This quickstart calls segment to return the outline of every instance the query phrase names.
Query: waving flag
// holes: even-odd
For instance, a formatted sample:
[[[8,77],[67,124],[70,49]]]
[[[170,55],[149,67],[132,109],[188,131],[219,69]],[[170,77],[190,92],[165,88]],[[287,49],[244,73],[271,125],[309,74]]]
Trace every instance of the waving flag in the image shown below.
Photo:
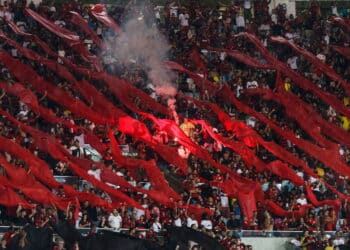
[[[66,58],[62,58],[63,65],[21,46],[4,33],[0,31],[0,39],[16,49],[21,56],[41,64],[69,83],[72,89],[80,94],[81,100],[42,77],[31,66],[13,57],[5,51],[0,51],[0,61],[19,82],[14,84],[0,83],[0,87],[30,107],[33,112],[49,123],[58,123],[75,131],[79,129],[83,131],[87,142],[102,154],[110,147],[114,161],[132,172],[140,168],[144,169],[151,184],[150,190],[135,187],[101,163],[98,164],[101,169],[101,181],[86,173],[93,162],[72,156],[53,136],[23,123],[2,109],[0,113],[11,122],[33,137],[35,146],[55,159],[67,162],[71,170],[77,175],[112,197],[112,204],[92,194],[80,193],[67,185],[63,185],[70,198],[65,200],[54,195],[47,187],[55,189],[60,186],[54,178],[48,165],[16,142],[4,137],[0,136],[0,150],[25,161],[29,170],[17,169],[0,156],[0,162],[8,175],[8,179],[0,175],[0,203],[6,206],[21,204],[24,208],[32,206],[13,191],[18,189],[28,198],[42,204],[54,204],[62,210],[70,203],[79,207],[79,201],[88,200],[91,204],[109,209],[116,207],[125,202],[128,206],[143,209],[139,202],[123,191],[128,190],[146,195],[155,202],[172,208],[182,197],[171,188],[154,160],[149,161],[124,157],[120,151],[113,131],[124,133],[152,148],[158,156],[181,170],[180,174],[187,174],[188,168],[186,160],[179,157],[178,150],[180,145],[190,151],[193,156],[206,162],[226,174],[227,178],[221,181],[206,182],[218,187],[232,198],[237,198],[243,213],[249,220],[253,219],[257,201],[264,203],[271,212],[279,216],[303,216],[310,207],[329,205],[338,208],[340,204],[337,200],[319,200],[292,167],[298,168],[314,178],[319,178],[304,161],[274,142],[264,140],[260,134],[244,122],[232,118],[217,104],[198,100],[182,94],[177,96],[192,102],[216,116],[224,130],[233,134],[231,138],[215,133],[209,121],[192,119],[192,122],[200,126],[217,143],[231,149],[241,157],[249,168],[255,167],[258,172],[267,171],[298,186],[304,186],[310,204],[291,211],[286,211],[272,200],[266,199],[259,182],[240,175],[235,171],[217,162],[205,148],[184,133],[175,121],[168,119],[169,110],[141,90],[124,80],[106,73],[95,56],[91,55],[83,45],[79,36],[72,32],[57,25],[26,8],[25,13],[61,39],[86,61],[95,66],[96,70],[78,65]],[[337,143],[350,145],[348,134],[337,126],[326,121],[311,107],[292,94],[277,88],[277,92],[259,89],[246,91],[246,95],[259,95],[266,99],[282,104],[286,110],[294,110],[285,113],[297,121],[314,141],[297,138],[294,132],[288,129],[283,129],[275,122],[239,100],[226,84],[218,87],[207,79],[177,63],[168,61],[163,66],[187,75],[192,78],[202,92],[208,91],[212,96],[235,106],[240,112],[253,116],[308,154],[326,165],[340,175],[350,177],[350,169],[339,157]],[[273,69],[277,71],[280,85],[281,74],[288,76],[296,85],[311,92],[342,114],[350,117],[350,110],[335,96],[320,89],[310,81],[291,69],[273,56],[253,34],[240,34],[253,43],[267,61],[266,65],[242,52],[218,48],[209,48],[214,51],[223,52],[234,59],[251,67],[263,69]],[[27,85],[39,93],[48,97],[52,101],[70,110],[76,118],[86,119],[106,128],[106,136],[111,143],[105,144],[92,132],[77,125],[72,124],[59,117],[50,109],[41,105],[33,91]],[[293,49],[334,80],[340,82],[345,91],[349,93],[348,83],[327,65],[305,50],[281,38],[272,38],[274,42],[285,44]],[[103,5],[92,6],[90,12],[99,21],[119,34],[122,30],[108,15]],[[78,13],[70,12],[70,21],[88,35],[99,47],[104,48],[103,42],[88,26]],[[22,31],[14,24],[6,20],[7,24],[13,32],[29,40],[37,42],[44,51],[56,60],[59,56],[36,36]],[[157,129],[176,139],[179,145],[166,145],[154,139],[152,129]],[[122,105],[117,106],[91,83],[89,79],[97,80],[106,86],[110,92]],[[254,152],[257,147],[263,147],[278,159],[266,163]],[[208,71],[197,50],[193,49],[191,53],[194,63],[206,76]],[[208,209],[187,204],[181,206],[199,218],[203,213],[212,213]],[[333,185],[325,183],[326,187],[343,199],[349,200],[348,195],[340,193]],[[347,48],[333,47],[334,50],[347,56]],[[75,73],[82,75],[85,79],[77,81]],[[105,183],[121,186],[120,190],[113,188]],[[346,26],[347,20],[334,20]],[[139,119],[129,115],[130,111],[138,115]],[[134,103],[137,97],[140,105]]]

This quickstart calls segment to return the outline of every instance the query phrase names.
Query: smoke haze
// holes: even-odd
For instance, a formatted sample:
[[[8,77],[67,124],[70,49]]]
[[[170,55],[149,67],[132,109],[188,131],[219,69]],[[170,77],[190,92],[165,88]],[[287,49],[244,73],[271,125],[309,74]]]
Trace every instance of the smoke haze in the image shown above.
[[[159,31],[154,21],[153,10],[148,11],[145,1],[144,3],[132,6],[123,25],[124,32],[117,37],[111,44],[113,56],[122,64],[127,67],[135,63],[143,69],[148,75],[149,82],[152,82],[158,95],[167,96],[172,96],[176,95],[176,89],[173,84],[175,77],[174,73],[164,67],[162,63],[166,56],[170,47],[164,37]]]

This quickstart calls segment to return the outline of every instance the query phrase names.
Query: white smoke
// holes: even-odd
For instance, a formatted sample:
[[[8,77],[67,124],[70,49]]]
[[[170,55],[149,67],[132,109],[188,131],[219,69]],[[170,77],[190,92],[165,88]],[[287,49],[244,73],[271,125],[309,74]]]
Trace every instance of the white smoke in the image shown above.
[[[170,48],[170,47],[163,35],[160,32],[155,24],[152,10],[146,4],[144,0],[141,4],[133,5],[129,11],[129,15],[124,22],[123,27],[124,32],[117,37],[110,45],[112,49],[113,56],[123,65],[127,68],[135,63],[143,69],[147,73],[149,81],[153,84],[158,95],[166,96],[170,97],[176,95],[176,89],[173,84],[175,77],[174,73],[164,67],[162,62],[166,57]]]

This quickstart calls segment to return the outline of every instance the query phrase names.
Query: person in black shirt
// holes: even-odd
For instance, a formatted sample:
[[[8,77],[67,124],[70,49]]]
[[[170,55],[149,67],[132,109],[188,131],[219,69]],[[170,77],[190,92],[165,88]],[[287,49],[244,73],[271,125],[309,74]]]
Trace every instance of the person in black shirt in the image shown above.
[[[28,222],[29,224],[29,220],[28,216],[27,211],[20,206],[18,206],[18,208],[16,212],[17,216],[15,225],[19,226],[23,226],[27,224]]]
[[[97,224],[99,220],[98,219],[97,212],[97,208],[95,206],[91,206],[88,201],[84,201],[81,207],[81,210],[87,213],[89,219],[95,224]]]
[[[241,229],[241,227],[242,223],[239,215],[236,215],[232,213],[230,218],[227,222],[227,228],[230,230],[237,230]]]

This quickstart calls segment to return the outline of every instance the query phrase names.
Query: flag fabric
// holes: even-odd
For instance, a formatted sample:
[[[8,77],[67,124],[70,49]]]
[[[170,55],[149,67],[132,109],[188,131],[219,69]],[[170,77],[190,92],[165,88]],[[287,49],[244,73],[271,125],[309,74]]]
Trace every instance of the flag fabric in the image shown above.
[[[62,185],[69,196],[64,200],[50,191],[61,186],[54,178],[48,165],[15,141],[0,135],[0,152],[6,152],[25,161],[28,166],[28,170],[16,168],[0,156],[0,164],[5,170],[7,177],[0,175],[0,204],[7,206],[21,205],[26,208],[33,207],[13,190],[19,190],[24,196],[33,201],[44,204],[53,204],[64,211],[69,204],[76,204],[75,218],[81,201],[88,200],[90,204],[110,209],[125,203],[129,206],[144,209],[135,199],[127,194],[126,189],[145,195],[162,205],[173,207],[182,197],[172,189],[154,160],[149,161],[129,158],[122,155],[113,132],[118,131],[144,143],[155,151],[161,158],[179,168],[181,174],[186,174],[188,169],[186,160],[179,157],[178,148],[156,141],[150,128],[165,132],[172,138],[176,138],[178,144],[190,151],[193,156],[208,163],[229,176],[221,181],[207,182],[219,188],[232,198],[237,198],[243,213],[249,220],[253,219],[254,213],[257,209],[256,202],[262,202],[273,213],[279,216],[291,216],[300,217],[306,214],[308,208],[328,205],[339,208],[340,204],[338,200],[318,200],[312,190],[291,167],[299,168],[309,175],[318,178],[306,163],[273,141],[266,141],[252,128],[242,121],[232,118],[215,103],[201,101],[179,93],[178,98],[193,102],[198,106],[209,110],[215,115],[225,130],[233,134],[234,138],[229,138],[215,132],[207,120],[190,120],[195,124],[200,126],[215,142],[233,150],[240,155],[249,168],[255,167],[258,172],[267,171],[298,186],[304,186],[310,204],[291,211],[286,211],[271,199],[266,199],[261,187],[261,183],[242,176],[213,159],[209,152],[184,133],[175,121],[165,118],[169,116],[169,109],[156,101],[147,94],[126,81],[110,75],[103,71],[99,60],[87,51],[78,35],[64,28],[58,26],[31,10],[26,8],[25,13],[61,39],[93,67],[83,67],[66,58],[62,58],[62,64],[21,46],[0,30],[0,39],[18,50],[19,54],[26,59],[40,63],[71,84],[73,90],[79,92],[84,100],[80,100],[64,90],[40,77],[31,66],[20,61],[4,51],[0,51],[0,61],[19,82],[12,84],[0,83],[0,87],[30,107],[33,112],[49,123],[59,123],[70,129],[83,131],[87,142],[102,154],[111,147],[113,160],[134,173],[137,168],[144,169],[152,187],[148,190],[134,186],[101,163],[97,164],[101,171],[101,181],[87,173],[93,161],[72,156],[55,137],[21,122],[2,109],[0,113],[24,132],[31,135],[35,146],[55,159],[67,162],[72,172],[111,196],[113,202],[108,202],[95,195],[80,192],[67,185]],[[234,50],[210,48],[215,51],[224,52],[229,56],[242,63],[254,68],[277,70],[277,85],[276,92],[260,89],[248,90],[246,95],[260,95],[264,98],[281,104],[285,109],[288,116],[296,120],[315,142],[297,138],[292,130],[282,128],[272,120],[238,100],[227,85],[217,86],[207,79],[208,71],[196,48],[191,53],[194,64],[204,73],[203,77],[175,62],[166,61],[163,66],[190,76],[202,93],[206,91],[211,95],[233,105],[239,110],[254,117],[271,128],[278,134],[292,143],[342,176],[350,177],[348,166],[340,160],[338,143],[350,146],[350,140],[345,131],[326,121],[308,105],[297,97],[282,88],[281,74],[288,76],[299,87],[312,92],[343,115],[350,117],[350,110],[335,96],[320,89],[311,82],[275,58],[253,34],[243,33],[239,35],[247,39],[255,45],[268,63],[264,64],[240,51]],[[36,91],[69,110],[77,117],[89,120],[99,125],[106,125],[109,144],[105,144],[94,134],[86,129],[68,122],[58,116],[49,109],[41,106],[35,94],[28,88],[29,84]],[[273,37],[271,41],[289,46],[320,70],[336,81],[340,82],[346,93],[350,93],[348,83],[331,68],[310,53],[282,38]],[[88,26],[78,13],[70,11],[70,21],[88,35],[101,49],[105,46],[102,40]],[[122,32],[118,24],[109,17],[103,5],[96,5],[89,10],[97,20],[118,33]],[[47,54],[56,59],[60,57],[35,35],[24,32],[11,22],[5,20],[12,31],[17,34],[37,43]],[[116,106],[88,81],[91,79],[99,80],[108,86],[110,92],[128,111]],[[268,163],[259,158],[254,150],[260,145],[279,159]],[[181,206],[199,218],[203,213],[212,214],[209,209],[186,204]],[[348,196],[340,192],[329,184],[325,183],[326,187],[343,199],[349,200]],[[347,48],[331,47],[336,51],[345,55]],[[335,19],[334,21],[348,27],[348,21]],[[84,80],[76,80],[74,72],[84,76]],[[129,115],[129,111],[137,114],[139,119]],[[135,98],[139,99],[140,105],[135,105]],[[116,189],[105,183],[121,187]]]
[[[117,33],[121,33],[121,29],[117,23],[113,21],[113,20],[107,13],[104,5],[102,4],[95,4],[90,10],[91,14],[99,21],[116,32]]]

